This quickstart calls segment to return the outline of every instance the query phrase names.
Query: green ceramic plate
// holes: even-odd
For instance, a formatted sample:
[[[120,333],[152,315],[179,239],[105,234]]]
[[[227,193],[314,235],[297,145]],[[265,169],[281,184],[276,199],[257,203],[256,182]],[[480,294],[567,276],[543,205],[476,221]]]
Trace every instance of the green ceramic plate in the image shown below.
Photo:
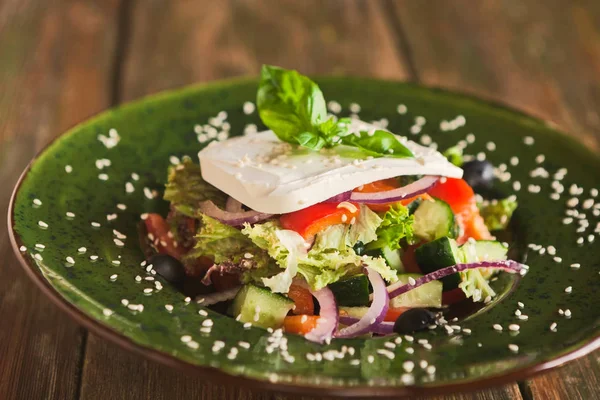
[[[530,272],[506,298],[456,322],[461,328],[450,334],[442,329],[401,339],[379,338],[336,340],[329,345],[318,345],[292,335],[274,339],[260,328],[243,329],[236,321],[209,311],[206,317],[198,304],[185,302],[185,297],[168,286],[145,294],[144,288],[155,289],[155,283],[147,280],[135,227],[143,212],[166,212],[166,205],[160,197],[168,165],[184,155],[196,156],[207,136],[199,133],[224,110],[231,136],[260,125],[256,112],[245,114],[243,104],[255,98],[256,82],[236,81],[201,86],[163,94],[112,110],[72,129],[48,146],[25,171],[16,189],[8,216],[14,244],[26,270],[51,298],[92,331],[160,362],[217,377],[237,376],[235,382],[252,383],[277,390],[360,396],[444,392],[518,379],[588,353],[600,345],[600,308],[597,303],[600,286],[599,228],[600,201],[594,188],[600,187],[600,161],[589,150],[540,121],[513,111],[455,94],[399,83],[363,79],[329,78],[318,80],[327,98],[342,105],[341,115],[349,115],[352,102],[360,104],[360,118],[368,121],[386,119],[391,130],[427,144],[431,139],[443,149],[463,139],[468,141],[467,153],[491,160],[500,170],[499,191],[517,195],[520,205],[511,228],[514,253],[530,265]],[[501,292],[511,286],[505,276],[494,283]],[[222,138],[226,126],[219,126],[212,132]],[[502,325],[503,331],[494,330],[494,324]]]

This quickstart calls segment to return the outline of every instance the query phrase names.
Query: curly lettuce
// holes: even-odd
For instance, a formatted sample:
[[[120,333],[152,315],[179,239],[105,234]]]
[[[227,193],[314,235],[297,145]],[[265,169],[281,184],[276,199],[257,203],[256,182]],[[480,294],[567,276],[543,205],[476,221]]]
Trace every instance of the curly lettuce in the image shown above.
[[[375,240],[368,243],[364,242],[368,251],[387,247],[393,250],[398,250],[401,246],[401,241],[404,239],[407,243],[411,244],[415,241],[413,225],[414,221],[414,216],[409,214],[408,208],[398,203],[390,207],[390,208],[384,215],[382,220],[376,231]]]
[[[173,166],[169,166],[168,179],[164,194],[164,199],[170,202],[172,207],[181,214],[191,217],[199,218],[198,207],[199,203],[206,200],[210,200],[220,207],[224,207],[227,197],[227,195],[215,187],[208,183],[202,178],[200,166],[192,161],[190,157],[184,157],[181,163]]]
[[[288,268],[288,259],[293,254],[297,256],[297,273],[301,275],[313,289],[318,290],[344,277],[353,275],[361,272],[364,265],[368,266],[380,273],[385,280],[392,282],[397,280],[396,273],[388,267],[384,260],[379,257],[361,256],[355,253],[352,247],[345,245],[346,226],[342,225],[333,226],[318,234],[312,247],[308,252],[297,251],[291,251],[281,239],[283,230],[276,221],[270,221],[262,224],[245,225],[241,232],[260,248],[267,252],[276,261],[280,268]],[[288,282],[288,275],[277,274],[273,279],[262,279],[262,283],[273,290],[275,287],[279,292]]]

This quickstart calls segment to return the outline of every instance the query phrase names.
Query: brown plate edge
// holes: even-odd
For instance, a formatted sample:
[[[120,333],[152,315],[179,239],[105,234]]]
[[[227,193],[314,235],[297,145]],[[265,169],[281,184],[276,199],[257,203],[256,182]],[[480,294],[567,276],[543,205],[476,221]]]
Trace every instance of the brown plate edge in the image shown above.
[[[250,389],[295,394],[342,397],[401,397],[448,394],[454,392],[469,392],[507,384],[526,379],[550,370],[587,355],[600,348],[600,336],[557,357],[520,369],[470,382],[461,382],[437,386],[401,386],[393,387],[359,386],[346,387],[330,386],[298,385],[260,380],[227,373],[217,368],[195,365],[179,359],[171,355],[136,343],[132,340],[88,315],[69,302],[49,284],[35,265],[20,252],[19,240],[15,231],[13,214],[16,197],[21,185],[37,158],[48,149],[51,145],[65,134],[72,133],[77,125],[48,142],[32,159],[21,174],[12,192],[7,213],[7,224],[11,245],[16,256],[25,272],[41,291],[56,305],[78,323],[91,332],[133,353],[138,354],[148,359],[177,369],[188,374],[210,379],[219,384],[231,384],[233,378],[238,386]],[[555,130],[556,125],[530,113],[515,109],[505,103],[488,99],[482,99],[489,105],[500,108],[543,123]],[[431,89],[469,99],[483,101],[472,95],[433,87]],[[134,103],[150,98],[158,98],[181,90],[175,89],[144,97]],[[223,84],[232,84],[246,82],[248,78],[235,78],[219,82]],[[187,86],[184,90],[193,90],[210,84]],[[93,116],[84,122],[97,117]]]

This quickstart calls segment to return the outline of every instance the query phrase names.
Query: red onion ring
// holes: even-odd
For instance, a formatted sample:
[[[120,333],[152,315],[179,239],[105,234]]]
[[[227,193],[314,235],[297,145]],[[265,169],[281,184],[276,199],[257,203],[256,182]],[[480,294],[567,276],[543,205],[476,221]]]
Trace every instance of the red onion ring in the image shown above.
[[[375,271],[367,267],[366,269],[367,275],[373,287],[373,300],[368,310],[362,318],[357,322],[338,331],[335,336],[341,338],[355,337],[371,331],[373,327],[380,324],[383,320],[387,312],[389,305],[389,298],[383,278]]]
[[[221,302],[233,299],[241,288],[241,285],[224,291],[212,293],[196,299],[196,302],[204,306],[208,306]]]
[[[244,211],[242,206],[243,206],[241,202],[238,201],[232,197],[228,197],[225,207],[225,211],[233,213],[237,213],[242,212]]]
[[[394,325],[394,322],[383,321],[378,324],[371,326],[370,332],[381,335],[388,335],[394,333],[393,329]],[[352,325],[358,322],[360,320],[357,318],[346,316],[339,316],[339,323],[346,325]]]
[[[240,226],[246,223],[255,223],[270,218],[273,214],[262,213],[253,210],[241,212],[229,212],[221,209],[211,201],[207,200],[200,203],[199,208],[200,211],[208,216],[216,219],[223,223],[233,226]]]
[[[514,273],[518,273],[521,275],[525,275],[529,267],[525,265],[512,260],[501,260],[497,261],[483,261],[472,263],[459,264],[441,269],[425,275],[415,280],[414,285],[401,283],[403,282],[398,282],[387,287],[387,292],[389,293],[389,297],[392,298],[417,288],[429,282],[440,279],[446,276],[466,270],[480,268],[492,268],[501,269],[507,272]]]
[[[325,203],[340,203],[346,201],[347,201],[351,198],[352,192],[353,191],[347,191],[334,196],[328,199],[323,201]]]
[[[332,291],[327,286],[314,292],[304,281],[302,285],[307,288],[319,303],[320,309],[320,318],[318,319],[316,327],[306,334],[305,335],[305,339],[318,343],[329,342],[331,339],[338,326],[338,319],[339,315],[336,301]]]
[[[428,191],[437,183],[440,178],[439,176],[426,176],[408,185],[396,189],[385,191],[370,193],[352,192],[351,194],[350,201],[369,204],[377,204],[398,201],[419,195]]]

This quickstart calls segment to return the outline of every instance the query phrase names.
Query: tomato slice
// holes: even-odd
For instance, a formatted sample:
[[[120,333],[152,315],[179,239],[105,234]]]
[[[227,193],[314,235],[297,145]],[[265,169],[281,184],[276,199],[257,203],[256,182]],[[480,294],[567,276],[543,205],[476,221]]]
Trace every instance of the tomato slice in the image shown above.
[[[354,190],[355,192],[368,193],[372,193],[392,190],[400,187],[398,181],[394,178],[377,181],[359,187]],[[403,205],[407,205],[413,201],[419,199],[429,200],[431,197],[426,193],[405,199],[398,202],[393,202],[377,204],[366,204],[370,209],[377,212],[384,212],[389,210],[392,205],[399,203]]]
[[[446,178],[440,181],[439,183],[429,190],[429,194],[434,197],[442,200],[449,204],[454,213],[456,214],[461,212],[475,203],[475,195],[473,190],[464,179]]]
[[[315,328],[320,317],[312,315],[295,315],[293,316],[288,316],[284,318],[284,329],[286,333],[291,333],[303,335],[308,333]]]
[[[358,217],[360,210],[358,206],[350,203],[348,207],[340,207],[340,203],[319,203],[301,210],[286,214],[283,214],[280,218],[280,222],[283,228],[296,231],[304,238],[309,239],[319,232],[332,225],[341,224],[351,224]]]
[[[295,302],[295,308],[291,311],[295,314],[314,315],[314,306],[313,297],[309,290],[301,286],[292,284],[288,292],[287,296]]]
[[[408,307],[399,307],[397,308],[389,308],[384,318],[384,321],[391,322],[395,322],[400,315],[409,309]]]
[[[153,244],[157,249],[159,253],[166,254],[178,259],[181,259],[183,255],[183,249],[177,247],[177,245],[173,239],[169,224],[166,221],[161,215],[153,213],[148,215],[145,221],[146,228],[149,234],[151,235]]]
[[[466,299],[466,297],[462,289],[458,288],[456,288],[442,293],[442,304],[445,305],[449,305],[457,303],[465,299]]]
[[[406,273],[412,273],[423,274],[419,267],[416,261],[415,251],[418,245],[409,245],[403,252],[401,259]]]

